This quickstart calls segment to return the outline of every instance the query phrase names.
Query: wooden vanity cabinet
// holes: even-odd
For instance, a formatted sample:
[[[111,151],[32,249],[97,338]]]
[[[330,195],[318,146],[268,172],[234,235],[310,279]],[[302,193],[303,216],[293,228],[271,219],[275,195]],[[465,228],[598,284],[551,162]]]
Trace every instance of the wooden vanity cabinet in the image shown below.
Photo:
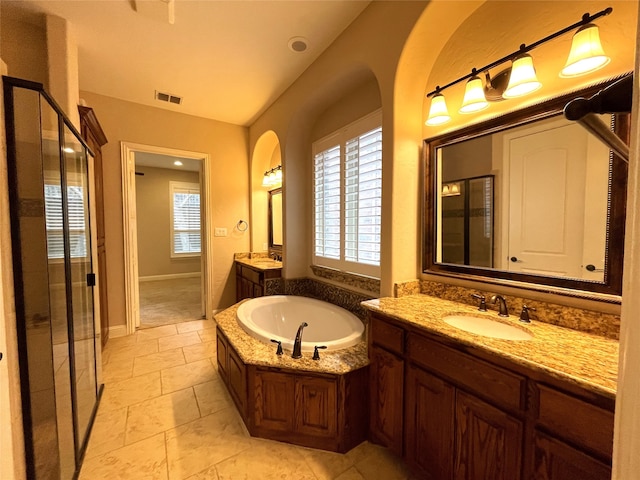
[[[530,371],[504,360],[490,362],[488,355],[476,356],[468,346],[458,349],[455,341],[445,341],[378,314],[370,314],[370,438],[401,455],[418,477],[431,480],[609,480],[613,437],[613,405],[588,392],[581,399],[575,386],[567,386],[568,393],[561,391],[562,382],[546,378],[538,372]]]
[[[281,269],[265,269],[255,268],[236,261],[236,302],[249,298],[256,298],[266,295],[266,279],[281,278]]]

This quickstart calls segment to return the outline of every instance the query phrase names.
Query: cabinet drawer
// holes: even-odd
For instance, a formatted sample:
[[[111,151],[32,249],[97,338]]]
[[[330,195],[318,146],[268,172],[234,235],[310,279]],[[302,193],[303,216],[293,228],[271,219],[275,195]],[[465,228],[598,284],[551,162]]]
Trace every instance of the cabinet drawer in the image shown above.
[[[441,374],[458,384],[497,404],[513,410],[524,410],[525,406],[524,401],[526,389],[526,378],[447,347],[417,335],[413,335],[408,338],[408,353],[410,360],[428,369]]]
[[[613,412],[598,407],[543,385],[539,385],[539,412],[538,423],[561,438],[585,448],[605,458],[610,459],[612,455],[614,418]]]
[[[396,353],[402,354],[404,351],[404,330],[398,327],[392,325],[373,316],[371,317],[370,332],[373,343],[382,346]]]
[[[243,266],[242,271],[242,275],[244,278],[249,280],[254,283],[259,284],[261,283],[261,277],[260,273],[251,269],[247,268]]]

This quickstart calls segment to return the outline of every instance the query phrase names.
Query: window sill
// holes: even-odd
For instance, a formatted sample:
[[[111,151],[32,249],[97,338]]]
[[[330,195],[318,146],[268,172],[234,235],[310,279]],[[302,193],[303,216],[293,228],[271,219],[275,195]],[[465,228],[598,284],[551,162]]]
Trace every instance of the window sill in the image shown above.
[[[370,292],[376,295],[380,295],[380,279],[369,277],[364,275],[356,274],[316,265],[311,265],[311,268],[315,276],[341,283],[365,291]]]

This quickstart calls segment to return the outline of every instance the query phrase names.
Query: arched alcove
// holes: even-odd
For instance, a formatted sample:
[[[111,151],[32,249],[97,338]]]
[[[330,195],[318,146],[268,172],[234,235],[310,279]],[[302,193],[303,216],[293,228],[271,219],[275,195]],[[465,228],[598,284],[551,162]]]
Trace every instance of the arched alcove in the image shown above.
[[[277,135],[274,131],[268,130],[257,140],[251,159],[251,252],[257,252],[266,251],[268,243],[268,194],[269,188],[262,186],[264,173],[274,167],[281,164],[281,154],[280,143]]]

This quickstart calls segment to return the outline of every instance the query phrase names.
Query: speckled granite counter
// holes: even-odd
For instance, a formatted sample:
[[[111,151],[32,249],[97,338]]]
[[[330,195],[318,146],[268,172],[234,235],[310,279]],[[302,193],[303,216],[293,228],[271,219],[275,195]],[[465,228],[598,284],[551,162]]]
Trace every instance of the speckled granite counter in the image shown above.
[[[572,382],[582,387],[610,397],[615,397],[618,367],[618,341],[540,322],[525,324],[519,322],[517,316],[511,316],[507,319],[502,319],[493,311],[481,312],[470,306],[421,294],[415,294],[398,298],[384,298],[366,301],[361,304],[369,310],[383,314],[433,334],[452,338],[464,344],[496,354],[531,369],[540,370],[561,379]],[[525,341],[517,341],[496,339],[473,334],[449,325],[442,320],[443,316],[457,314],[484,316],[515,325],[533,334],[533,339]]]
[[[254,269],[266,271],[267,270],[281,269],[283,265],[281,261],[277,261],[267,257],[260,257],[256,258],[254,257],[252,258],[236,258],[235,261],[241,264],[245,265]]]
[[[291,359],[291,352],[285,351],[284,355],[279,356],[275,354],[276,348],[274,344],[267,345],[251,337],[239,326],[236,316],[237,308],[241,302],[213,316],[215,321],[232,344],[244,363],[254,365],[322,373],[344,374],[368,365],[367,348],[366,340],[355,346],[333,352],[321,352],[319,361],[312,360],[312,352],[303,352],[303,359]]]

